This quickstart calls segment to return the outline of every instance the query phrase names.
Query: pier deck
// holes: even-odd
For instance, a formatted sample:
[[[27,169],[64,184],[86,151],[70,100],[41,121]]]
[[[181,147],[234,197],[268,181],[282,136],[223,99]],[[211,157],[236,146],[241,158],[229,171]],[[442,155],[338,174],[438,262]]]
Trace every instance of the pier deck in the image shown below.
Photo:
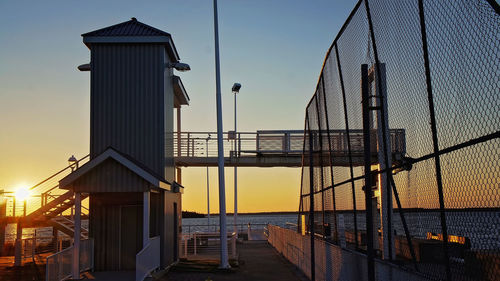
[[[223,281],[230,280],[253,281],[258,280],[267,281],[304,281],[308,279],[290,263],[277,253],[275,249],[265,241],[247,241],[238,245],[239,261],[239,266],[234,268],[234,272],[207,271],[195,272],[182,271],[173,269],[160,280],[165,281],[199,281],[212,280]]]

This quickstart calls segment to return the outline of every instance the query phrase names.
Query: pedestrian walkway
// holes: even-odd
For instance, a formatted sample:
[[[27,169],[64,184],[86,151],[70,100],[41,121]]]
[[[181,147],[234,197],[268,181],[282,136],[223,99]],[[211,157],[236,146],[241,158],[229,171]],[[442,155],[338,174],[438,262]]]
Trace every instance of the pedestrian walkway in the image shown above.
[[[263,229],[251,230],[250,228],[248,231],[248,240],[251,241],[267,241],[267,237],[265,234]]]
[[[247,241],[238,245],[239,261],[239,267],[234,267],[232,272],[215,271],[191,272],[172,270],[160,280],[164,281],[207,281],[205,280],[222,281],[234,280],[243,281],[303,281],[308,280],[301,272],[277,253],[272,246],[265,241]]]

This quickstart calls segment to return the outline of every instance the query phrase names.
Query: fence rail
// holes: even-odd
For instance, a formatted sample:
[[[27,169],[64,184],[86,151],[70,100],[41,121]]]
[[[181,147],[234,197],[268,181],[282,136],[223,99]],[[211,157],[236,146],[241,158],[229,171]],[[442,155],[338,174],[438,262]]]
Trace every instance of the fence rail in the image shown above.
[[[327,52],[314,94],[306,108],[303,152],[299,226],[337,245],[343,244],[354,251],[367,253],[365,273],[368,280],[374,280],[377,262],[383,261],[400,264],[407,269],[437,280],[495,280],[500,274],[500,248],[498,215],[500,211],[500,153],[500,106],[499,84],[500,54],[500,7],[496,1],[482,0],[413,0],[405,1],[359,0]],[[342,148],[348,152],[349,165],[337,166],[332,148],[337,145],[331,133],[339,130],[344,132]],[[396,162],[391,154],[398,150],[398,142],[391,137],[393,128],[404,131],[404,161]],[[364,157],[364,167],[352,161],[361,151]],[[311,239],[309,251],[314,252],[315,239]],[[373,163],[373,153],[377,153],[377,161]],[[315,278],[313,265],[310,277]],[[313,253],[311,263],[315,261]]]

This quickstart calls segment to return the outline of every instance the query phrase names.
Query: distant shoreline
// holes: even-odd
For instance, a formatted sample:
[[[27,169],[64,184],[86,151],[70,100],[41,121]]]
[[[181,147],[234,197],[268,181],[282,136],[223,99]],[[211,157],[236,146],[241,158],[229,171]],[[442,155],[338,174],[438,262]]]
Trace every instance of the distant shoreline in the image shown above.
[[[238,215],[296,215],[299,213],[296,211],[281,211],[279,212],[252,212],[238,213]],[[183,211],[183,218],[200,218],[205,217],[208,215],[207,214],[188,211]],[[209,215],[218,216],[219,216],[219,213],[212,213]],[[233,213],[226,213],[226,215],[233,215]]]

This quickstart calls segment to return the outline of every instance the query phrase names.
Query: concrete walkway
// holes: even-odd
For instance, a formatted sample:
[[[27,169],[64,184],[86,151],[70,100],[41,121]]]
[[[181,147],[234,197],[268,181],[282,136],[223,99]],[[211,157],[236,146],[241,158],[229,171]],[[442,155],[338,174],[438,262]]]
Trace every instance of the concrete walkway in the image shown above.
[[[246,241],[242,244],[239,244],[238,247],[240,264],[239,267],[234,268],[234,272],[191,272],[171,271],[160,280],[164,281],[204,281],[208,280],[219,281],[235,280],[242,281],[304,281],[308,279],[290,263],[282,257],[265,241]]]

